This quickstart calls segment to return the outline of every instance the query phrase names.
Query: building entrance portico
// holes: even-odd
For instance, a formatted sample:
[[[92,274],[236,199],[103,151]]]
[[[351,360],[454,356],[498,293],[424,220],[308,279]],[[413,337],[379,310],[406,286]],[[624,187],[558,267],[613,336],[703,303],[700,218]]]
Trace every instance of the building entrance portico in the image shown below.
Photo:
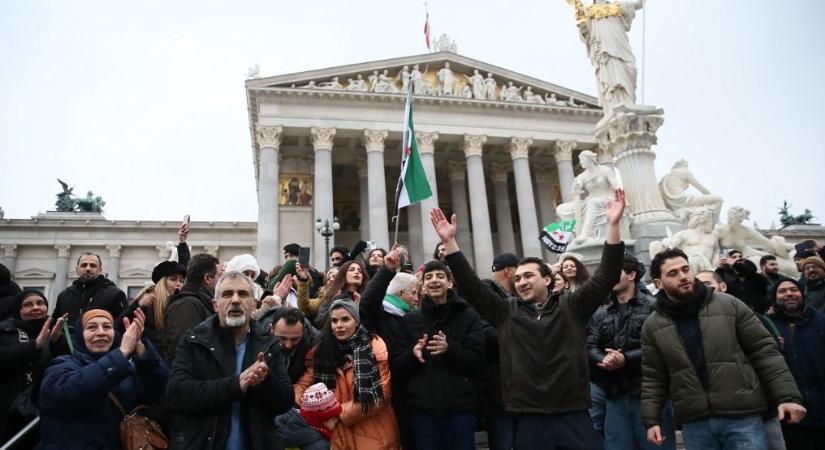
[[[539,232],[572,184],[574,152],[597,148],[593,130],[601,115],[595,98],[449,52],[427,54],[246,81],[259,202],[258,257],[261,266],[268,269],[280,262],[280,248],[291,241],[313,246],[313,265],[324,267],[323,241],[312,226],[315,220],[337,216],[341,227],[330,242],[350,246],[359,239],[374,240],[379,247],[388,248],[394,231],[394,195],[400,168],[404,97],[400,92],[406,83],[414,83],[414,120],[419,148],[435,197],[401,211],[399,241],[409,244],[415,265],[429,259],[438,240],[429,224],[429,209],[437,205],[460,214],[460,226],[470,231],[463,245],[481,276],[489,275],[493,255],[504,250],[522,255],[540,255]],[[452,89],[438,89],[447,77]]]

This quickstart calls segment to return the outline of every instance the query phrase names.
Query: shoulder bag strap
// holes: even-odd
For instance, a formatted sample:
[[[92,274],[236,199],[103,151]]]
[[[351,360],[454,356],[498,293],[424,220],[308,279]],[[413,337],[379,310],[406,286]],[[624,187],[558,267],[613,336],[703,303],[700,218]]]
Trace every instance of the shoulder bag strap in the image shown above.
[[[122,414],[124,416],[128,415],[127,414],[122,405],[118,399],[114,394],[114,393],[110,392],[108,395],[109,397],[118,409]]]

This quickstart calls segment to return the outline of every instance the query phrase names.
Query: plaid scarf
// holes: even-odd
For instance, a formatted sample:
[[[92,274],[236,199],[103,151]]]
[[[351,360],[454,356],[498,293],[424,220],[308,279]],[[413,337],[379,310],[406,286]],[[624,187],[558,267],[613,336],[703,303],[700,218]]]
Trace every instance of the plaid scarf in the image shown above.
[[[355,333],[346,342],[336,341],[338,351],[348,355],[352,355],[352,363],[354,375],[354,400],[361,404],[362,414],[366,414],[371,406],[380,404],[383,400],[383,392],[377,363],[371,345],[371,336],[365,328],[359,325]],[[336,383],[336,371],[328,372],[315,371],[315,382],[322,382],[333,389]]]

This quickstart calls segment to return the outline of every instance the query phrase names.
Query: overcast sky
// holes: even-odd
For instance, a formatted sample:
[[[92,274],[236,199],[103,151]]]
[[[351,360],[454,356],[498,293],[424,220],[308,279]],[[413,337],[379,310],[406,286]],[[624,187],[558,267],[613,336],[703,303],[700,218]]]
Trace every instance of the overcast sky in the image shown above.
[[[244,87],[246,70],[257,63],[265,76],[424,53],[422,1],[181,1],[43,1],[5,0],[0,3],[0,203],[7,218],[26,218],[54,208],[58,177],[74,185],[77,195],[91,190],[105,199],[108,219],[179,219],[188,212],[194,220],[257,220],[257,208]],[[632,42],[641,66],[644,28],[644,101],[665,109],[665,123],[658,133],[656,169],[659,177],[684,156],[701,182],[731,205],[746,206],[761,228],[777,221],[777,209],[786,198],[798,214],[805,206],[825,221],[825,188],[822,184],[825,155],[823,132],[825,3],[819,0],[774,1],[762,0],[650,0],[633,25]],[[594,95],[595,83],[590,62],[579,39],[570,6],[563,0],[496,1],[430,0],[430,17],[434,36],[446,33],[456,40],[460,54]]]

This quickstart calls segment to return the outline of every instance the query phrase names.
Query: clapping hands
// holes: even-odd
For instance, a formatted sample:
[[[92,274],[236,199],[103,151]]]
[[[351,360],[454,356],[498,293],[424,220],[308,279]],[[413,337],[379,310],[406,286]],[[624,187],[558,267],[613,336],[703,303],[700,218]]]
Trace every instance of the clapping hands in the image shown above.
[[[268,366],[265,361],[263,353],[258,353],[258,355],[255,363],[254,363],[242,372],[239,377],[240,387],[243,392],[246,392],[250,386],[257,386],[265,379],[268,373]]]

